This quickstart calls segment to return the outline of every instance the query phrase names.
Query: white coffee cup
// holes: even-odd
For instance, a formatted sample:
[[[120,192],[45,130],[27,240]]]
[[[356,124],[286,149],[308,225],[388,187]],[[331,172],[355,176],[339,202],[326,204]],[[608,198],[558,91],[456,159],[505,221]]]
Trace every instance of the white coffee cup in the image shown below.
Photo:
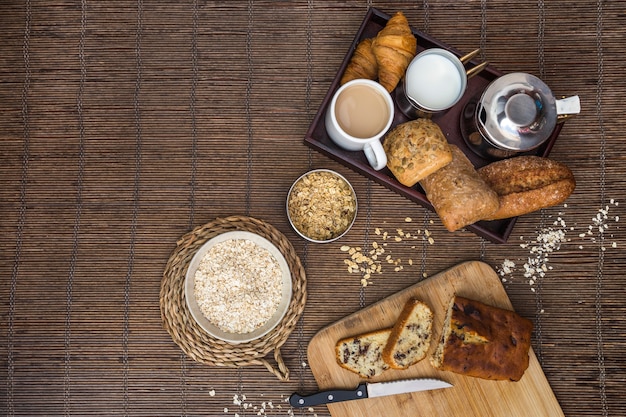
[[[424,113],[433,113],[443,111],[452,107],[462,98],[467,86],[467,74],[463,64],[457,56],[447,50],[439,48],[431,48],[423,51],[412,60],[408,67],[401,85],[397,92],[396,97],[399,107],[403,113],[410,117]]]
[[[376,170],[380,170],[386,166],[387,158],[381,143],[380,138],[387,132],[391,125],[394,117],[394,105],[391,96],[382,85],[374,81],[366,79],[356,79],[346,83],[337,90],[332,99],[325,116],[325,125],[328,134],[335,144],[346,150],[355,151],[363,150],[370,165]]]

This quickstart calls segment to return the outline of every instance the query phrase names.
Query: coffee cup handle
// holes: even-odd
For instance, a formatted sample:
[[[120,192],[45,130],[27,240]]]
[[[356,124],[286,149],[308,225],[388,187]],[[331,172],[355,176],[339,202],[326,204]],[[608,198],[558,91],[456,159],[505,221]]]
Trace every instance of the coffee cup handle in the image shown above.
[[[368,143],[364,146],[363,150],[368,161],[371,166],[377,171],[382,169],[386,166],[387,162],[387,157],[383,147],[379,140],[375,140]]]

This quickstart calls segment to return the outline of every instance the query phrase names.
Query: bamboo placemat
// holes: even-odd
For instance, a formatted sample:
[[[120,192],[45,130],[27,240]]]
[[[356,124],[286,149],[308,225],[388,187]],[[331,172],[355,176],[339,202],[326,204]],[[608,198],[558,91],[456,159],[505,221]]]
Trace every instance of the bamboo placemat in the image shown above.
[[[164,326],[181,349],[194,360],[211,365],[233,367],[252,365],[263,365],[281,380],[289,380],[289,370],[283,360],[280,349],[293,330],[305,307],[306,299],[306,274],[301,262],[289,240],[275,228],[266,222],[246,216],[230,216],[225,218],[218,218],[204,225],[197,227],[187,234],[182,236],[167,263],[162,280],[160,298],[161,314]],[[212,238],[234,230],[251,232],[263,237],[275,245],[285,258],[292,275],[293,292],[287,313],[280,323],[266,335],[246,343],[232,344],[213,337],[205,332],[192,317],[186,304],[184,286],[186,272],[193,257],[199,248]],[[265,355],[274,351],[275,366],[266,359]]]
[[[533,348],[567,417],[626,415],[623,386],[626,379],[625,226],[626,152],[624,106],[624,1],[518,0],[458,1],[442,0],[408,1],[187,1],[3,0],[0,15],[0,306],[0,414],[9,416],[160,415],[256,415],[266,403],[266,416],[330,416],[326,407],[295,411],[280,402],[293,391],[311,392],[318,388],[307,364],[307,345],[319,329],[414,283],[466,260],[481,260],[500,270],[507,259],[517,266],[500,277],[517,312],[534,321]],[[435,215],[313,150],[302,141],[367,11],[373,6],[388,14],[402,10],[414,27],[464,52],[481,47],[481,57],[503,72],[524,71],[541,77],[558,96],[580,95],[583,112],[566,123],[550,155],[574,171],[578,186],[566,205],[520,217],[507,244],[494,245],[465,230],[447,234]],[[194,359],[173,340],[161,317],[160,292],[166,266],[178,239],[195,228],[234,213],[266,221],[289,239],[306,272],[306,307],[292,329],[254,348],[284,377],[271,348],[287,337],[278,350],[291,380],[282,381],[262,364],[239,365],[253,358],[209,358],[215,365]],[[338,242],[316,246],[300,239],[290,227],[283,207],[289,187],[302,173],[315,168],[336,169],[354,185],[359,201],[359,213],[351,231]],[[369,252],[374,244],[383,245],[390,258],[382,274],[369,278],[347,271],[345,246]],[[536,277],[525,276],[524,264],[534,261],[545,267]],[[566,233],[564,240],[549,245],[549,230]],[[191,351],[200,336],[194,336],[184,347]]]

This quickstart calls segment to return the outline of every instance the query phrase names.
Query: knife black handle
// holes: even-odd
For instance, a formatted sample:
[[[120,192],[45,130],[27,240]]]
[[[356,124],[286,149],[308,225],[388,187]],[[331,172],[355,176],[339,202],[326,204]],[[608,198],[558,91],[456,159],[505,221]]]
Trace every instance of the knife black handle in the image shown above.
[[[327,404],[358,399],[367,398],[367,392],[366,383],[362,383],[352,390],[330,390],[318,392],[310,395],[305,396],[295,393],[289,397],[289,402],[292,407],[300,408],[303,407],[310,407],[323,404]]]

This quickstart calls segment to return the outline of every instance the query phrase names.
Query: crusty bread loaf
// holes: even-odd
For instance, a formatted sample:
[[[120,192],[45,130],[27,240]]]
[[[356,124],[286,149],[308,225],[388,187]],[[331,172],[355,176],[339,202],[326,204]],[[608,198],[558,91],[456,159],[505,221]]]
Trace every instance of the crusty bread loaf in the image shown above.
[[[423,359],[427,354],[430,345],[433,317],[433,313],[427,304],[415,298],[411,298],[406,303],[401,313],[392,330],[386,345],[383,351],[383,359],[391,368],[398,369],[405,369]]]
[[[500,206],[496,212],[484,219],[488,220],[503,219],[522,215],[562,203],[571,195],[575,188],[576,184],[573,173],[565,164],[548,158],[536,156],[520,156],[494,162],[479,169],[479,174],[499,196]]]
[[[398,125],[387,134],[384,140],[383,145],[387,158],[387,166],[398,181],[405,186],[411,187],[419,182],[423,178],[436,171],[451,162],[452,156],[448,143],[439,126],[429,119],[417,119]]]
[[[490,216],[499,209],[499,198],[495,191],[491,189],[476,171],[473,165],[461,150],[455,145],[450,144],[453,157],[452,162],[428,176],[420,181],[428,199],[448,231],[454,231]]]
[[[336,358],[339,365],[348,370],[356,373],[365,378],[371,378],[380,374],[390,367],[383,359],[382,354],[383,350],[387,343],[391,330],[387,328],[342,339],[338,341],[335,348]]]
[[[522,377],[529,364],[529,352],[533,325],[531,321],[520,316],[515,312],[491,306],[459,296],[454,296],[450,303],[440,337],[440,342],[430,359],[431,364],[437,369],[485,379],[517,381]]]

